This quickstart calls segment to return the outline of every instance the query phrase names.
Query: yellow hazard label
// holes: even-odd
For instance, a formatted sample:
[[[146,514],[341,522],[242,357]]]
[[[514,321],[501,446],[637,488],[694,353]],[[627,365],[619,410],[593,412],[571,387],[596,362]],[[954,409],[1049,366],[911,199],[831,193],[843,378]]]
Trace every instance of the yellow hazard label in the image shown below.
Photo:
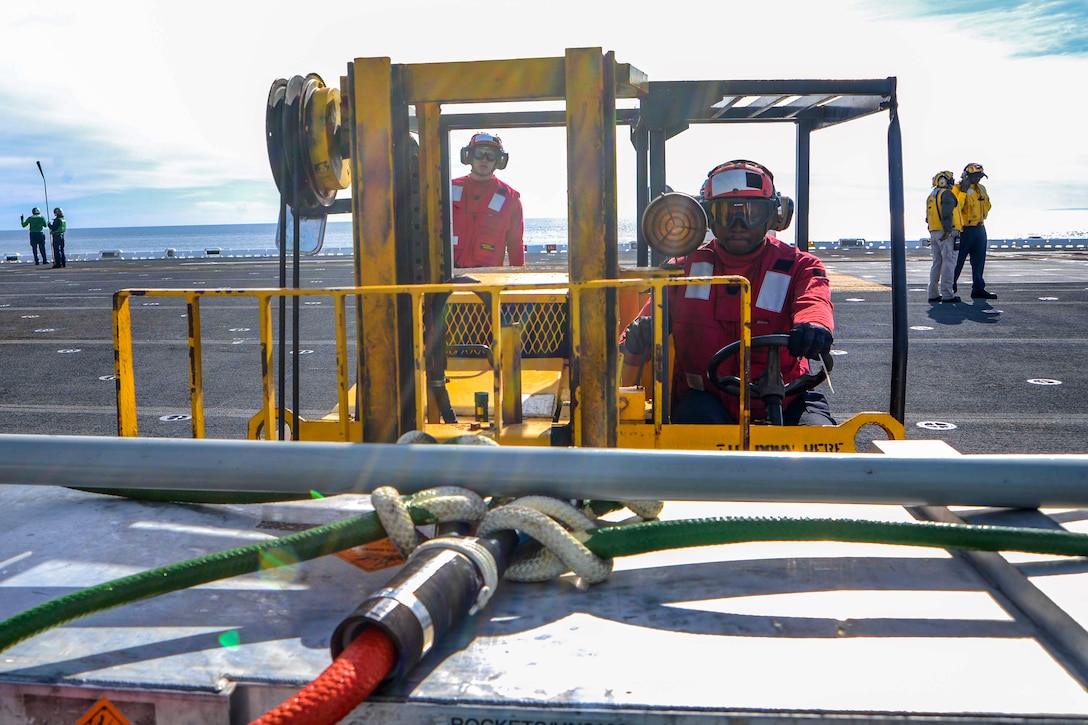
[[[387,568],[404,564],[405,560],[400,554],[390,539],[387,537],[368,544],[337,552],[336,556],[361,569],[368,572],[374,572]]]
[[[98,700],[74,725],[131,725],[130,721],[121,714],[116,708],[107,698],[103,697]]]

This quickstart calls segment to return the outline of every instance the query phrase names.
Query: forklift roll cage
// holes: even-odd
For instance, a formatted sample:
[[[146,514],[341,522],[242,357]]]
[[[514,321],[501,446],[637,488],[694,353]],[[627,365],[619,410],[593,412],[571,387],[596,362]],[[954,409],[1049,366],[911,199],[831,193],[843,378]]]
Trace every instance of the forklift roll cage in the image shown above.
[[[566,126],[567,134],[569,277],[571,284],[622,277],[618,262],[615,143],[617,124],[628,124],[636,155],[636,203],[639,217],[650,200],[666,188],[665,163],[666,141],[694,124],[739,123],[794,123],[796,130],[797,187],[796,236],[798,248],[809,248],[810,135],[814,131],[887,110],[889,114],[887,154],[893,301],[893,339],[890,414],[903,423],[907,350],[901,141],[894,78],[870,80],[737,80],[657,82],[598,48],[568,49],[564,57],[397,66],[385,58],[355,59],[342,83],[352,125],[352,201],[357,285],[439,283],[451,277],[451,249],[446,191],[450,178],[449,131],[460,129]],[[571,369],[572,418],[583,446],[615,446],[616,386],[609,383],[616,368],[614,292],[597,291],[599,305],[583,303],[576,321],[578,361]],[[390,303],[364,302],[360,321],[366,354],[359,363],[365,440],[393,440],[395,431],[374,429],[390,410],[401,410],[391,386],[374,385],[371,381],[399,379],[394,356],[381,352],[393,344],[382,331],[397,329],[402,340],[411,339]],[[397,238],[409,238],[399,220],[410,218],[403,191],[418,170],[409,161],[410,106],[415,108],[414,129],[418,135],[421,232],[413,244],[397,244]],[[441,114],[440,105],[500,101],[565,101],[565,110]],[[651,261],[647,242],[639,231],[638,266],[645,269]],[[636,99],[637,109],[616,109],[616,99]],[[402,418],[398,431],[415,427],[417,422]]]
[[[652,198],[666,189],[665,142],[694,124],[741,123],[794,123],[796,130],[796,236],[798,248],[808,250],[810,136],[813,131],[888,110],[888,165],[893,307],[892,379],[889,413],[860,414],[853,422],[882,426],[890,437],[902,437],[907,351],[901,144],[894,77],[881,80],[739,80],[651,82],[642,72],[598,48],[566,49],[564,57],[399,65],[386,58],[357,58],[348,65],[338,96],[314,75],[291,80],[305,83],[304,101],[320,97],[323,111],[309,132],[311,147],[330,150],[317,176],[340,185],[320,192],[324,208],[302,209],[297,216],[346,212],[352,213],[354,289],[331,290],[339,310],[354,301],[356,336],[354,405],[344,403],[349,356],[344,348],[346,315],[338,315],[338,409],[331,439],[391,443],[406,431],[433,428],[437,418],[430,384],[422,369],[433,346],[423,338],[430,310],[422,295],[475,297],[490,314],[490,330],[483,334],[496,359],[520,359],[519,342],[500,330],[500,295],[540,293],[568,308],[562,382],[570,398],[563,422],[551,428],[550,443],[591,447],[736,448],[780,437],[795,442],[820,441],[818,430],[769,431],[763,426],[750,438],[746,419],[738,437],[667,424],[668,355],[654,365],[654,410],[621,419],[620,408],[644,405],[644,400],[625,398],[618,385],[617,332],[642,279],[660,310],[666,285],[688,283],[650,265],[659,263],[639,229],[636,269],[620,269],[618,249],[616,143],[618,125],[627,125],[636,156],[636,206],[640,217]],[[568,215],[568,270],[565,277],[523,273],[498,281],[484,272],[479,285],[454,285],[448,199],[451,130],[565,126]],[[187,295],[191,318],[199,313],[199,299],[215,291],[125,290],[115,300],[119,435],[136,435],[128,297],[133,294]],[[275,406],[271,382],[270,290],[254,290],[261,301],[263,408],[249,428],[271,430]],[[500,424],[520,415],[520,384],[507,382],[498,364],[493,364],[495,406],[508,397],[490,434],[506,443],[518,440]],[[541,102],[563,103],[561,111],[491,111],[442,114],[442,104]],[[190,379],[199,383],[199,331],[190,340]],[[193,385],[194,421],[202,418],[202,390]],[[335,189],[350,186],[351,199],[335,200]],[[534,444],[548,443],[547,436],[520,434]],[[304,423],[296,411],[288,414],[297,429]],[[656,330],[659,350],[668,349],[661,330]],[[283,289],[282,297],[316,292]],[[634,108],[617,108],[617,99],[629,99]],[[805,444],[791,450],[828,450]],[[747,362],[746,345],[739,358],[743,370]],[[312,119],[305,105],[299,118]],[[194,422],[194,438],[204,434]]]

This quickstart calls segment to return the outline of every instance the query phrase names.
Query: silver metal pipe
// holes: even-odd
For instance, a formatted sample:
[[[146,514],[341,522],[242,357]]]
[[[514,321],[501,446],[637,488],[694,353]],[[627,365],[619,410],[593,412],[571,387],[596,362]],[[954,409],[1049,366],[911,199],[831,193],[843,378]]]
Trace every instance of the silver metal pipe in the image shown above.
[[[629,500],[771,501],[916,505],[974,505],[1029,508],[1088,506],[1088,455],[975,455],[923,458],[876,454],[821,454],[669,451],[434,445],[402,445],[18,435],[0,436],[0,484],[139,489],[339,494],[368,492],[387,484],[406,494],[439,485],[460,485],[485,495],[508,496],[542,493],[559,497]]]

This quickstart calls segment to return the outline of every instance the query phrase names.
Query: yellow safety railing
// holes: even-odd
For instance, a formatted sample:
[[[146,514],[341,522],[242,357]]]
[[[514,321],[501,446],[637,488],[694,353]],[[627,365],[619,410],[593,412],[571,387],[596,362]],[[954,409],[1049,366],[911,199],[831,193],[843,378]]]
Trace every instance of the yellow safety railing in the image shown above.
[[[450,284],[391,285],[320,289],[213,289],[191,290],[163,289],[126,289],[115,293],[113,313],[118,436],[138,436],[131,311],[132,298],[182,298],[187,305],[190,403],[193,438],[205,438],[204,383],[200,305],[204,298],[254,298],[258,307],[262,403],[260,412],[266,434],[274,429],[276,415],[272,302],[281,298],[332,297],[335,303],[337,422],[342,440],[351,440],[350,391],[346,298],[373,295],[408,295],[411,299],[416,420],[425,421],[427,412],[424,325],[424,300],[430,294],[474,294],[490,305],[490,343],[493,350],[500,350],[501,309],[504,297],[516,292],[568,290],[573,320],[577,322],[582,291],[612,289],[650,290],[656,317],[664,320],[665,286],[723,284],[739,286],[743,344],[738,357],[744,377],[749,371],[750,319],[750,285],[744,277],[663,278],[633,278],[558,285],[554,282],[499,284]],[[504,419],[502,372],[500,364],[493,367],[493,390],[496,429],[502,430]],[[747,386],[742,386],[740,446],[748,441],[747,411],[749,407]],[[655,374],[653,392],[655,401],[662,401],[666,379]],[[655,350],[664,351],[665,330],[658,324],[655,328]],[[653,425],[658,432],[665,423],[661,406],[654,405]],[[571,331],[577,341],[578,330]]]

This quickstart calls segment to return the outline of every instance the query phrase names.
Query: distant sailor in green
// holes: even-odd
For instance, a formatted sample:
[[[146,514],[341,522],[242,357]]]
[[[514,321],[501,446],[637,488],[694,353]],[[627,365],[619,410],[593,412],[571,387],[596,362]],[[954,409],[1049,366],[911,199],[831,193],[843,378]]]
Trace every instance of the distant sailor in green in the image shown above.
[[[30,227],[30,241],[35,260],[35,264],[48,264],[45,249],[45,237],[44,230],[47,225],[46,219],[42,216],[39,208],[36,207],[32,209],[32,214],[29,219],[22,215],[20,217],[23,228]],[[41,260],[39,263],[39,251]]]
[[[66,223],[63,211],[59,206],[53,210],[55,217],[49,224],[52,240],[53,257],[54,259],[53,268],[59,268],[66,267],[65,242]]]

